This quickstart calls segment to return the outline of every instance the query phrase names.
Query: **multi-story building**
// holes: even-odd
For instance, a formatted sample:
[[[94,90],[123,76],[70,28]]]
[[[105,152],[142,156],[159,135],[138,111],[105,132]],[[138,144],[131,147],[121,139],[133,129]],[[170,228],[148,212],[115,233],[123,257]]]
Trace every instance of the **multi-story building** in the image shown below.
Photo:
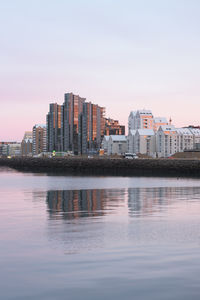
[[[47,150],[48,152],[57,151],[63,151],[63,139],[62,135],[63,123],[63,106],[56,103],[51,103],[50,106],[49,112],[47,115]]]
[[[177,148],[178,152],[183,152],[185,150],[190,150],[194,149],[194,137],[191,131],[187,128],[178,128],[176,129],[177,133]]]
[[[137,130],[129,130],[129,133],[127,137],[128,148],[128,152],[131,153],[136,153],[136,141],[135,137],[136,133]]]
[[[13,142],[3,141],[1,142],[0,143],[0,156],[8,156],[9,154],[9,145],[13,144],[17,144],[17,142],[15,141]]]
[[[187,127],[190,131],[193,136],[193,147],[195,150],[199,150],[200,148],[200,128],[198,127],[191,126]]]
[[[9,144],[8,145],[8,156],[14,157],[17,156],[21,156],[21,143],[11,143]]]
[[[131,153],[138,153],[147,155],[153,157],[155,156],[156,148],[156,137],[155,133],[153,129],[139,129],[135,130],[130,130],[127,138],[128,142],[128,152]]]
[[[71,151],[75,154],[85,154],[91,151],[98,151],[100,148],[102,138],[102,134],[104,131],[104,127],[102,128],[105,124],[104,117],[104,113],[105,109],[97,105],[90,102],[85,102],[86,99],[76,95],[72,93],[66,93],[63,105],[54,104],[50,104],[50,111],[47,116],[47,148],[48,152],[57,151]]]
[[[160,126],[164,125],[168,125],[168,122],[166,118],[164,117],[155,117],[154,120],[153,127],[154,131],[157,131],[158,130]]]
[[[129,130],[146,129],[153,129],[154,124],[154,120],[153,115],[151,111],[152,110],[139,110],[135,111],[132,111],[129,116],[128,123]]]
[[[77,95],[75,95],[72,93],[67,93],[64,95],[63,114],[63,126],[62,130],[63,142],[63,151],[72,151],[76,154],[80,153],[81,151],[81,146],[82,134],[81,136],[82,123],[83,105],[85,101],[85,98],[82,98]]]
[[[108,154],[108,144],[110,136],[105,135],[103,138],[101,147],[104,151],[104,154]]]
[[[160,126],[157,132],[156,147],[157,156],[160,157],[168,157],[176,153],[177,152],[179,152],[178,143],[178,134],[176,128],[172,125],[164,125]]]
[[[33,155],[39,155],[39,154],[47,151],[47,146],[46,148],[47,140],[46,129],[46,125],[42,124],[35,124],[32,131],[33,140],[32,151]]]
[[[127,152],[127,139],[125,135],[111,135],[109,136],[108,145],[108,155],[115,155],[113,154],[121,155]]]
[[[105,121],[105,128],[104,135],[125,135],[125,127],[124,125],[120,125],[118,120],[114,120],[110,118],[106,118]]]
[[[23,156],[32,155],[32,132],[30,131],[26,131],[24,135],[23,139],[21,143],[21,155]]]
[[[156,138],[155,133],[153,129],[138,129],[135,134],[135,153],[145,154],[146,155],[153,157],[155,156],[156,148]]]

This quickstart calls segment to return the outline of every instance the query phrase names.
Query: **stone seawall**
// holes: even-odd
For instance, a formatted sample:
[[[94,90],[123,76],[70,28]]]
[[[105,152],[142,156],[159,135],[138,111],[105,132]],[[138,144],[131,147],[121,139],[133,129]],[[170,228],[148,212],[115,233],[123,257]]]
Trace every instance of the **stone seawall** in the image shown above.
[[[57,173],[72,175],[85,175],[122,176],[165,176],[188,177],[200,177],[200,160],[168,159],[137,159],[133,160],[123,159],[97,158],[84,158],[74,157],[72,158],[10,158],[12,159],[4,158],[0,158],[0,166],[6,166],[21,171],[34,172]]]

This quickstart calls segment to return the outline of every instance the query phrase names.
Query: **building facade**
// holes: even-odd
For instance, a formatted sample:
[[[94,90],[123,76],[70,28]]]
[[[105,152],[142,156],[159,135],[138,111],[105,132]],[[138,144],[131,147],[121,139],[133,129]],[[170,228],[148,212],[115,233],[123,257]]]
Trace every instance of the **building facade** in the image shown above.
[[[127,139],[125,135],[111,135],[110,137],[109,135],[108,146],[108,155],[121,155],[127,152]]]
[[[156,152],[156,137],[155,133],[153,129],[138,129],[135,134],[135,153],[145,154],[146,155],[152,157],[154,157]]]
[[[66,152],[69,151],[75,154],[87,154],[91,152],[99,151],[103,135],[105,123],[104,117],[104,113],[105,109],[97,105],[90,102],[86,102],[86,99],[72,93],[66,93],[64,96],[64,101],[63,105],[54,104],[50,104],[50,110],[47,116],[47,148],[48,152],[57,151],[62,151]]]
[[[32,150],[33,155],[39,155],[39,154],[47,151],[47,142],[46,125],[44,124],[37,124],[35,125],[34,126],[32,132],[33,139],[33,143]]]
[[[26,131],[24,135],[23,139],[21,143],[21,155],[24,156],[32,155],[32,132],[30,131]]]
[[[56,103],[51,103],[49,108],[49,112],[47,115],[47,133],[46,131],[47,139],[47,150],[48,152],[57,151],[63,151],[63,142],[62,133],[63,117],[62,119],[63,111],[63,106]]]
[[[115,120],[110,118],[106,118],[105,121],[105,128],[104,135],[125,135],[125,127],[124,125],[120,125],[118,120]]]

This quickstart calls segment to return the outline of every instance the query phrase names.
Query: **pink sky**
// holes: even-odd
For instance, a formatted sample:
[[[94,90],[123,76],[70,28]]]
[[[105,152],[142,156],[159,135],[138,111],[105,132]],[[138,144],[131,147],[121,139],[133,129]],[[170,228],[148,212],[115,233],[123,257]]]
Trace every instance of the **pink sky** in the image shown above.
[[[70,3],[59,0],[55,2],[44,0],[42,3],[38,0],[28,3],[24,0],[12,3],[5,1],[0,4],[1,25],[0,30],[1,41],[0,96],[0,140],[21,140],[25,131],[31,130],[35,123],[45,123],[50,101],[63,104],[64,93],[72,92],[86,98],[90,101],[106,107],[108,117],[119,119],[121,123],[127,125],[128,116],[131,110],[144,109],[151,109],[155,116],[171,117],[175,126],[200,125],[200,84],[200,22],[199,18],[200,4],[196,0],[178,2],[170,0],[165,3],[154,0],[150,1],[127,1],[125,6],[122,1],[116,2],[114,7],[112,1],[81,1],[76,0]],[[73,15],[77,15],[74,23]]]

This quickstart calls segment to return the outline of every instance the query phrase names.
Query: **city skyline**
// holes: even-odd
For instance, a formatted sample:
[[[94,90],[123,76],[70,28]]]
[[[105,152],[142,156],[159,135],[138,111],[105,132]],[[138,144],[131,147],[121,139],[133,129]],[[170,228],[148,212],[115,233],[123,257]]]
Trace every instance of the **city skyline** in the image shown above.
[[[22,0],[18,0],[14,3],[6,2],[0,2],[1,27],[0,31],[1,41],[0,99],[1,103],[0,118],[0,140],[21,140],[25,130],[31,130],[34,123],[46,123],[45,117],[50,102],[62,102],[64,92],[72,92],[86,98],[87,100],[106,108],[106,116],[116,119],[127,127],[127,121],[130,111],[142,108],[151,109],[156,116],[165,116],[168,120],[171,116],[173,124],[177,127],[200,124],[199,112],[200,104],[199,98],[200,94],[199,81],[200,76],[199,59],[200,40],[199,35],[200,22],[199,18],[200,4],[197,0],[190,1],[170,0],[165,3],[158,1],[105,1],[57,1],[29,2]]]

